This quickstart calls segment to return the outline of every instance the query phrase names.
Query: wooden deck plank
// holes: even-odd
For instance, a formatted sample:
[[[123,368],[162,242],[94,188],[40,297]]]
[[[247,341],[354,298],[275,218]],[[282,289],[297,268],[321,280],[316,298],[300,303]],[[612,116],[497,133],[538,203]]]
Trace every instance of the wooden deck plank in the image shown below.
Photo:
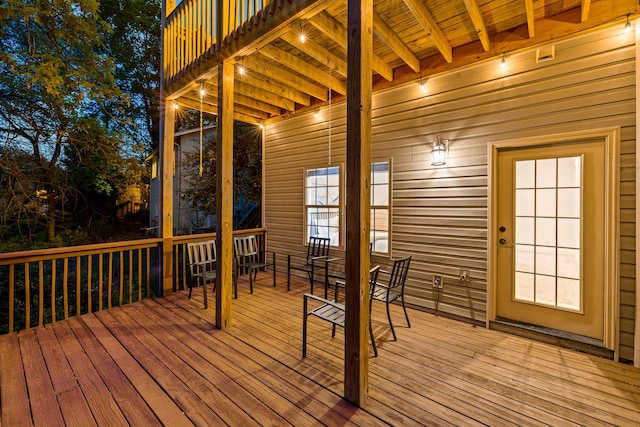
[[[640,369],[415,310],[408,312],[413,326],[407,329],[401,307],[395,305],[390,308],[399,341],[392,340],[383,303],[374,305],[373,325],[380,356],[369,358],[369,400],[359,409],[342,399],[344,335],[340,329],[334,339],[329,325],[319,321],[309,323],[309,355],[301,359],[302,294],[308,290],[307,282],[295,280],[290,293],[282,286],[272,287],[267,275],[260,274],[252,296],[241,281],[240,298],[233,301],[231,326],[223,331],[214,327],[215,305],[203,310],[201,288],[195,289],[191,300],[181,291],[168,298],[154,299],[0,337],[0,425],[108,425],[126,423],[130,425],[255,425],[259,424],[298,425],[477,425],[510,426],[640,425]]]
[[[295,374],[292,369],[281,363],[270,358],[261,352],[234,337],[230,334],[216,334],[212,336],[216,342],[240,352],[247,358],[243,364],[248,373],[259,373],[265,370],[270,372],[278,377],[274,379],[272,375],[258,375],[258,378],[270,387],[290,400],[310,414],[322,414],[320,421],[328,425],[384,425],[381,421],[360,411],[337,395],[322,387],[317,386],[303,377]],[[212,325],[189,311],[180,309],[166,299],[145,300],[144,304],[162,307],[165,310],[169,310],[182,317],[191,325],[199,329],[196,331],[189,331],[202,343],[212,330]]]
[[[78,341],[72,331],[68,322],[57,322],[52,325],[54,332],[59,340],[60,346],[64,349],[67,360],[79,385],[96,422],[99,425],[126,425],[127,421],[112,396],[109,390],[100,377],[91,361],[87,356],[82,346]]]
[[[464,389],[449,389],[447,393],[438,381],[416,381],[416,378],[421,378],[421,367],[417,367],[415,373],[409,369],[405,363],[404,370],[398,373],[393,371],[393,367],[403,360],[393,360],[383,368],[383,364],[374,363],[379,361],[384,362],[389,358],[372,358],[371,373],[378,375],[372,381],[390,382],[387,388],[401,387],[411,389],[421,401],[429,399],[445,407],[449,406],[461,408],[465,415],[480,422],[494,425],[507,422],[509,417],[513,423],[513,411],[499,406],[488,408],[485,397],[477,397],[474,404],[469,395],[464,396]],[[323,353],[322,358],[330,357],[338,363],[342,351],[343,339],[333,340],[330,336],[326,322],[316,322],[320,327],[317,339],[325,351],[335,346],[327,355]],[[298,309],[291,311],[291,308],[272,302],[277,307],[269,307],[277,312],[289,312],[293,315],[297,314]],[[380,327],[380,321],[375,321],[379,330],[384,329],[383,335],[390,335],[388,326]],[[283,325],[282,331],[295,330],[294,325]],[[520,417],[517,422],[525,426],[528,420],[524,417]],[[309,335],[313,341],[315,334],[313,328],[310,326]],[[376,396],[372,390],[371,397]],[[378,332],[375,337],[381,337]],[[301,304],[299,308],[301,318]],[[533,422],[529,418],[528,423]]]
[[[131,354],[134,358],[155,381],[167,392],[171,395],[173,400],[194,425],[206,426],[212,423],[219,423],[223,422],[209,406],[204,402],[191,390],[189,385],[180,380],[173,371],[166,366],[160,358],[147,348],[136,338],[136,333],[119,323],[112,313],[119,312],[120,307],[114,307],[108,311],[96,312],[96,316]]]
[[[84,323],[78,318],[70,318],[68,323],[98,373],[104,382],[130,425],[154,427],[163,425],[153,411],[137,391],[125,374],[102,346]]]
[[[36,333],[47,368],[60,408],[65,424],[69,426],[89,426],[96,425],[95,419],[69,364],[66,358],[64,349],[58,340],[51,325],[48,325],[44,328],[37,328]]]
[[[161,355],[164,363],[205,402],[210,402],[210,406],[222,422],[229,423],[233,421],[243,425],[256,425],[277,420],[282,421],[271,409],[239,386],[221,370],[217,368],[218,362],[216,356],[209,354],[205,356],[196,353],[180,344],[182,339],[172,336],[172,332],[184,339],[184,332],[179,331],[166,324],[151,322],[146,317],[151,313],[146,309],[143,315],[139,315],[133,311],[139,311],[138,307],[125,307],[122,312],[114,313],[114,317],[123,325],[133,327],[137,325],[146,329],[149,334],[144,341],[147,348],[155,354]],[[163,343],[152,336],[154,329],[162,331]],[[189,326],[181,323],[181,328]],[[239,402],[235,402],[232,398],[237,398]],[[219,388],[215,386],[225,385]],[[132,317],[127,318],[127,314]]]
[[[35,330],[26,330],[19,333],[20,351],[23,356],[23,361],[24,371],[29,392],[29,399],[39,403],[31,406],[31,415],[35,425],[63,426],[64,422],[49,375],[44,360],[36,335]]]
[[[188,426],[193,424],[170,396],[166,394],[153,378],[143,368],[98,318],[94,314],[82,315],[82,320],[92,332],[117,365],[120,370],[124,373],[163,425],[173,425]]]
[[[0,425],[12,426],[14,425],[27,426],[31,425],[31,416],[26,384],[18,337],[16,333],[12,333],[0,336],[0,400],[2,407],[0,413],[2,417]]]

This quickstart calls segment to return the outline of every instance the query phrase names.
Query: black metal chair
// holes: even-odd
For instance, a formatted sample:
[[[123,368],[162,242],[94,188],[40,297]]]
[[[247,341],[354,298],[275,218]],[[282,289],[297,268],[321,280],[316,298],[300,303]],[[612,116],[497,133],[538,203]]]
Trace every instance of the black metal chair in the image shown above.
[[[216,269],[216,249],[215,240],[206,241],[187,243],[187,248],[190,271],[191,279],[189,286],[189,291],[188,298],[190,299],[192,295],[192,290],[194,286],[203,285],[204,309],[208,307],[206,284],[213,283],[213,291],[215,291]]]
[[[340,286],[344,286],[344,283],[337,283],[335,288],[334,301],[330,300],[310,294],[304,294],[303,313],[303,339],[302,358],[306,357],[307,325],[308,317],[313,316],[326,321],[332,324],[332,337],[335,337],[336,325],[344,328],[345,322],[345,306],[338,302],[339,297],[338,292]],[[377,358],[377,349],[373,333],[373,329],[371,323],[371,308],[372,300],[370,299],[369,312],[369,328],[370,336],[375,355]],[[370,269],[370,280],[372,290],[375,283],[376,283],[380,266],[378,265]],[[310,310],[309,309],[309,300],[317,301],[320,305]],[[370,292],[370,298],[373,294]]]
[[[248,272],[249,276],[250,289],[250,293],[253,293],[253,283],[257,276],[258,271],[269,267],[273,267],[273,287],[276,287],[276,260],[274,252],[260,249],[255,235],[250,236],[234,237],[234,244],[235,267],[234,286],[234,297],[237,298],[237,281],[240,273],[244,271]]]
[[[412,256],[409,256],[405,258],[394,260],[393,268],[391,272],[380,270],[381,275],[388,277],[387,283],[378,280],[372,285],[371,296],[372,300],[384,301],[386,304],[386,309],[390,327],[394,340],[397,340],[390,315],[389,306],[390,303],[400,298],[409,329],[411,327],[405,304],[404,291],[406,279]]]
[[[340,281],[344,281],[346,277],[346,274],[344,270],[345,257],[332,257],[325,259],[325,298],[327,298],[328,293],[328,289],[330,286],[330,278],[332,278]],[[373,247],[373,243],[369,243],[369,260],[372,260]],[[331,264],[337,262],[343,267],[338,269],[331,268]]]
[[[321,269],[325,269],[324,260],[329,257],[330,239],[321,237],[311,237],[306,252],[302,251],[288,254],[287,267],[287,290],[290,290],[291,269],[306,272],[310,282],[310,293],[313,294],[314,278],[315,271]]]

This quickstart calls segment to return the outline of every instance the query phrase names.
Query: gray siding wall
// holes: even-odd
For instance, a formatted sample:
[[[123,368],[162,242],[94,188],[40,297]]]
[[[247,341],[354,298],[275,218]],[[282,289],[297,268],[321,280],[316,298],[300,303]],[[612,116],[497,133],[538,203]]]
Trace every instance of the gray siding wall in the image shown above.
[[[372,162],[391,158],[393,174],[391,257],[414,255],[407,288],[407,302],[437,310],[478,320],[486,320],[487,258],[487,170],[487,142],[616,126],[621,127],[620,194],[621,358],[633,360],[635,277],[635,48],[632,37],[615,27],[569,40],[555,43],[556,55],[554,60],[536,64],[536,49],[507,55],[504,69],[497,59],[426,80],[426,93],[416,83],[375,94],[373,101]],[[327,166],[329,157],[327,110],[323,108],[317,117],[313,114],[300,115],[268,126],[265,135],[265,224],[268,229],[269,249],[284,254],[303,249],[303,173],[304,169]],[[345,164],[345,107],[344,103],[332,106],[331,164]],[[431,143],[437,135],[450,140],[447,166],[432,168],[430,157]],[[433,274],[444,275],[444,291],[438,295],[431,287]],[[460,266],[471,270],[471,282],[464,283],[458,280]],[[389,259],[374,257],[374,262],[388,265]],[[284,256],[279,264],[286,267]]]

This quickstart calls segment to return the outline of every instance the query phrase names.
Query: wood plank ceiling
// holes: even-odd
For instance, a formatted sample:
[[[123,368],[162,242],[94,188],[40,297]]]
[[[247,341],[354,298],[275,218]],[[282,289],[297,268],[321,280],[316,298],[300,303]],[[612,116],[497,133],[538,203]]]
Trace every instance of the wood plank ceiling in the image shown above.
[[[637,14],[637,3],[630,0],[374,0],[374,24],[373,91],[421,79],[489,58],[499,56],[608,23],[623,23]],[[314,108],[328,102],[330,94],[334,103],[346,94],[346,79],[347,29],[346,0],[331,0],[294,20],[263,38],[262,43],[238,50],[236,56],[235,119],[258,123]],[[171,83],[169,93],[179,93],[178,104],[196,110],[200,110],[200,92],[204,89],[202,111],[213,114],[217,112],[217,75],[214,67],[201,75]]]

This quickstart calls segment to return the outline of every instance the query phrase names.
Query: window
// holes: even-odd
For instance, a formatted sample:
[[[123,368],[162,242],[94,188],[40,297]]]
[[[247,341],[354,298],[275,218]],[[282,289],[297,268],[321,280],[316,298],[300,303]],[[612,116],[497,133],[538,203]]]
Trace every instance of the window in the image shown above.
[[[389,161],[372,163],[371,168],[371,208],[370,237],[374,252],[383,253],[389,253],[390,205],[390,197],[389,193],[390,189],[390,164]]]
[[[306,241],[311,237],[327,237],[331,239],[331,246],[340,246],[340,227],[341,223],[340,214],[341,210],[340,191],[340,167],[331,167],[305,170],[305,207],[306,229]]]
[[[151,166],[151,177],[152,179],[156,179],[157,177],[157,160],[155,157],[152,161]]]

